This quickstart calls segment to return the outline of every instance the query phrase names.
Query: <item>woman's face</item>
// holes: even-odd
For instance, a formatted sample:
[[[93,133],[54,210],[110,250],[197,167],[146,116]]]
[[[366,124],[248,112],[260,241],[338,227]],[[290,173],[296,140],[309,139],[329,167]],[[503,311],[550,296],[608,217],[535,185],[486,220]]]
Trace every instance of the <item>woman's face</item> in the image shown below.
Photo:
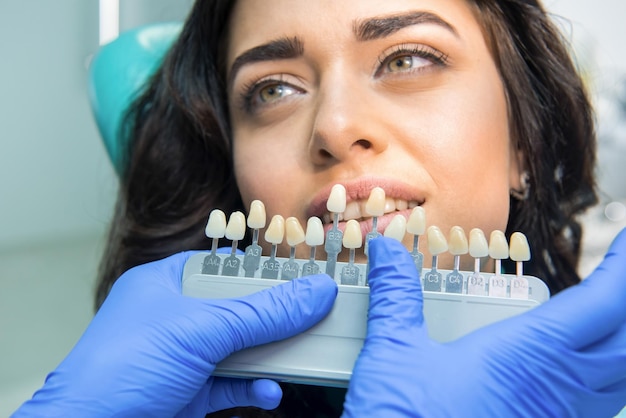
[[[398,212],[407,217],[416,203],[425,209],[427,224],[439,226],[446,236],[451,227],[458,224],[467,231],[478,226],[488,235],[494,229],[505,230],[509,209],[509,188],[519,186],[517,155],[511,144],[504,88],[473,9],[463,0],[363,0],[345,1],[323,0],[238,0],[231,17],[227,51],[228,94],[233,137],[236,177],[245,205],[257,198],[264,202],[269,220],[273,214],[298,217],[304,227],[310,215],[327,219],[326,202],[333,184],[345,185],[349,202],[345,217],[358,219],[364,232],[371,230],[371,220],[363,211],[371,189],[380,185],[392,201],[387,214],[377,220],[380,232]],[[309,256],[305,244],[298,251],[299,257]],[[427,241],[420,240],[420,249],[428,254]],[[450,258],[440,257],[440,266],[449,266]],[[405,244],[410,248],[413,237],[406,235]]]

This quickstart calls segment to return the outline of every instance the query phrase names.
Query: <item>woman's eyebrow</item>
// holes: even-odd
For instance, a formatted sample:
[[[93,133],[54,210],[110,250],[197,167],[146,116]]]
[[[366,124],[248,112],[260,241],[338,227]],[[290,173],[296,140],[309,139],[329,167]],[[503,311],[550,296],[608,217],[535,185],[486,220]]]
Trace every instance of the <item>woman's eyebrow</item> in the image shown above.
[[[228,85],[230,86],[235,77],[237,72],[244,66],[253,63],[257,62],[281,59],[288,59],[297,57],[302,55],[304,51],[303,42],[296,36],[291,38],[280,38],[269,42],[265,44],[254,47],[240,54],[234,61],[228,73]]]
[[[398,14],[355,21],[353,25],[353,31],[358,41],[366,41],[378,39],[388,36],[406,27],[421,24],[435,24],[445,28],[458,38],[458,32],[452,25],[434,13],[425,11],[413,11],[408,13]]]

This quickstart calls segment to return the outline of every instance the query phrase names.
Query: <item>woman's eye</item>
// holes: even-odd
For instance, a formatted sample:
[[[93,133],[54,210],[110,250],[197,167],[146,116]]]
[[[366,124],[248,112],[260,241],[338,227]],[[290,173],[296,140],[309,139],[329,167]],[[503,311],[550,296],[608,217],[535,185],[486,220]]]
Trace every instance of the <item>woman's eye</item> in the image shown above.
[[[412,55],[402,55],[394,57],[387,63],[386,67],[389,72],[399,72],[427,66],[433,63],[427,59],[418,56]]]
[[[274,102],[283,98],[297,93],[297,90],[287,85],[283,84],[271,84],[260,87],[258,91],[258,100],[263,103],[270,103]]]
[[[377,72],[380,75],[387,73],[410,73],[428,69],[434,66],[446,66],[448,58],[447,55],[431,47],[424,45],[403,44],[393,47],[393,49],[385,51],[379,58],[380,67]]]

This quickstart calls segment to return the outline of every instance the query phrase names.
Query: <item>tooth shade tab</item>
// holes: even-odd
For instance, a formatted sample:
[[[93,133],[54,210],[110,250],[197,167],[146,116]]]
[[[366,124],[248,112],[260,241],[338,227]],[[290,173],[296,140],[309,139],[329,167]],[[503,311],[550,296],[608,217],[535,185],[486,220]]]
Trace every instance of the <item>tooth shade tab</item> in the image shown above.
[[[499,230],[493,230],[490,236],[489,245],[489,256],[494,259],[497,260],[507,259],[509,256],[509,250],[508,243],[505,236],[503,232]]]
[[[528,261],[531,257],[530,248],[526,237],[523,233],[519,232],[515,232],[511,235],[510,242],[510,258],[514,261]]]
[[[224,212],[218,209],[215,209],[211,211],[205,230],[205,235],[209,238],[223,238],[225,234],[226,226],[226,217]]]
[[[359,222],[354,220],[347,221],[345,230],[343,236],[343,246],[348,249],[352,249],[361,248],[363,239],[361,230]]]
[[[464,231],[462,227],[458,226],[453,226],[450,231],[449,240],[449,252],[453,255],[463,255],[468,253],[469,247],[467,238]]]
[[[313,216],[308,219],[307,224],[305,239],[306,244],[312,247],[322,245],[324,242],[324,234],[323,225],[321,219],[317,217]]]
[[[329,198],[327,202],[327,210],[334,213],[341,213],[345,211],[346,207],[346,190],[344,186],[340,184],[337,184],[332,187],[331,192]]]
[[[366,204],[365,211],[368,215],[373,216],[380,216],[384,215],[385,211],[386,203],[385,191],[380,187],[376,187],[371,190],[368,200]],[[395,201],[394,203],[394,211],[395,209]]]
[[[266,214],[265,207],[262,201],[258,200],[253,200],[250,205],[250,209],[247,220],[247,226],[252,229],[260,229],[266,227]]]
[[[439,227],[435,226],[430,226],[427,231],[428,242],[428,246],[430,254],[434,256],[438,255],[447,251],[448,249],[448,245],[445,237]]]
[[[227,226],[226,225],[225,235],[227,239],[234,241],[242,240],[244,238],[246,229],[246,222],[244,214],[239,211],[231,213]]]
[[[293,247],[305,241],[305,233],[299,221],[296,217],[288,217],[285,221],[285,225],[286,239],[289,246]]]
[[[284,237],[285,227],[285,223],[284,218],[280,215],[274,215],[271,220],[269,225],[265,232],[264,238],[268,242],[275,245],[282,243]]]
[[[415,235],[423,235],[426,229],[426,219],[425,212],[424,208],[420,206],[416,206],[412,211],[407,222],[406,229],[408,233]]]
[[[392,220],[387,227],[384,232],[384,236],[387,237],[393,238],[401,242],[404,238],[406,231],[406,226],[407,222],[405,217],[402,215],[396,215]]]
[[[477,228],[473,228],[470,232],[469,239],[469,253],[472,257],[477,258],[481,258],[489,256],[489,248],[486,237],[481,229]]]

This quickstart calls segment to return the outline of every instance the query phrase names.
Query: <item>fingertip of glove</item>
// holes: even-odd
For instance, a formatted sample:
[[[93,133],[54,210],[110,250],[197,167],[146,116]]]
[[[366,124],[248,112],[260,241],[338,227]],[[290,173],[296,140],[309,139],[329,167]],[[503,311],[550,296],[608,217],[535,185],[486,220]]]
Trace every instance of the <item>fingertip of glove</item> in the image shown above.
[[[275,409],[280,403],[282,399],[282,391],[278,383],[274,381],[266,379],[258,379],[253,382],[251,387],[253,394],[253,396],[256,406],[263,409],[270,410]]]

